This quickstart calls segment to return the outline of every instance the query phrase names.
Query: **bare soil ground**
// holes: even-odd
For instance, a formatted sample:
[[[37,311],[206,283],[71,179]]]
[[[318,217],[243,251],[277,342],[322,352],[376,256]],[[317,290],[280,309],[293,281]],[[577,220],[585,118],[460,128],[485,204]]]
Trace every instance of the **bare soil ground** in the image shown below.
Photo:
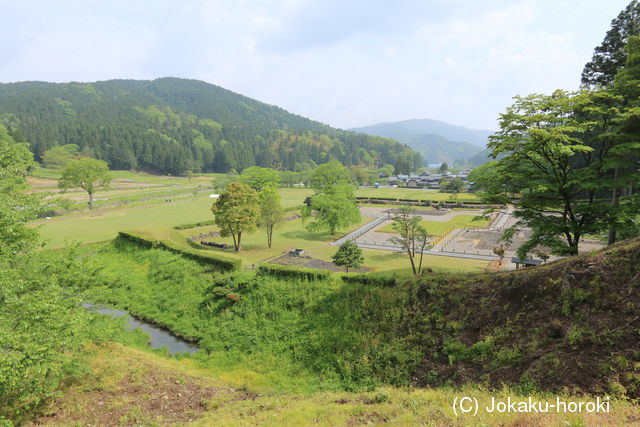
[[[327,270],[334,271],[346,271],[346,268],[337,266],[334,263],[311,257],[307,255],[297,256],[286,254],[270,261],[271,263],[284,265]],[[349,272],[366,272],[371,270],[371,268],[363,267],[356,269],[350,269]]]
[[[214,387],[202,379],[181,373],[176,370],[154,364],[135,354],[127,354],[130,363],[124,364],[121,347],[114,347],[99,355],[92,363],[92,375],[94,379],[83,386],[73,386],[66,390],[64,396],[49,407],[42,416],[34,420],[31,425],[93,425],[108,426],[125,425],[182,424],[194,421],[207,410],[209,401],[218,394],[231,395],[231,400],[251,398],[248,394],[228,388]],[[112,350],[116,358],[109,357]]]

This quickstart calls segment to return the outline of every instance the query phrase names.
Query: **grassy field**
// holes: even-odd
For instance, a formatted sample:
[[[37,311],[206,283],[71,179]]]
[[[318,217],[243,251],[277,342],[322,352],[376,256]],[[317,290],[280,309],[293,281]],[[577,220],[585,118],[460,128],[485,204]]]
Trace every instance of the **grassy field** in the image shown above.
[[[366,424],[417,425],[501,425],[510,426],[533,425],[627,425],[640,418],[640,407],[624,401],[612,400],[610,413],[588,414],[541,413],[537,414],[490,413],[482,409],[489,405],[491,398],[524,400],[528,398],[507,389],[492,393],[477,387],[424,389],[382,387],[370,392],[323,392],[310,394],[280,393],[268,392],[242,381],[228,382],[204,369],[191,359],[170,359],[148,352],[116,344],[88,348],[93,354],[88,374],[84,380],[67,388],[62,395],[47,407],[37,422],[58,425],[102,425],[106,424],[141,425],[175,424],[247,426],[260,425],[362,425]],[[457,416],[452,409],[453,400],[462,396],[477,397],[481,409],[476,416],[469,414]],[[549,394],[533,394],[534,401],[555,402],[556,396]],[[574,397],[560,396],[565,401],[594,401],[590,396]]]
[[[231,249],[211,249],[229,256],[241,258],[244,263],[252,264],[265,261],[293,248],[302,248],[312,257],[328,261],[338,248],[328,244],[338,238],[340,234],[331,236],[326,233],[310,233],[305,230],[300,219],[287,221],[274,230],[274,245],[270,250],[266,245],[266,237],[263,230],[258,230],[254,233],[243,237],[243,250],[239,255]],[[396,271],[407,274],[411,269],[405,254],[397,252],[363,249],[365,261],[363,266],[378,271]],[[488,263],[486,261],[436,256],[425,256],[424,265],[441,272],[483,272]],[[217,230],[216,226],[207,226],[179,231],[184,237]],[[232,245],[232,239],[216,237],[214,241]],[[371,221],[372,218],[363,218],[359,226],[353,226],[354,229]],[[158,234],[156,238],[163,238]]]
[[[233,256],[239,256],[245,263],[254,264],[272,258],[289,249],[302,248],[312,257],[328,260],[335,252],[337,248],[328,244],[340,237],[343,233],[338,233],[332,236],[327,233],[310,233],[305,228],[300,218],[294,220],[284,221],[274,231],[272,248],[268,248],[266,242],[266,232],[262,229],[257,229],[254,233],[243,235],[242,240],[242,251],[238,254],[232,249],[233,241],[231,237],[224,238],[216,237],[214,241],[228,244],[231,248],[224,250],[211,249]],[[179,230],[185,237],[218,230],[217,226],[206,226],[193,229]],[[343,230],[350,231],[370,222],[372,218],[363,217],[360,224],[352,226],[350,230]]]
[[[209,173],[195,174],[192,178],[177,176],[152,174],[144,172],[137,172],[125,170],[111,170],[110,173],[114,180],[127,180],[137,182],[160,184],[182,183],[195,180],[206,181],[210,182],[213,179],[227,174]],[[52,180],[57,180],[61,175],[61,169],[51,169],[40,167],[36,167],[32,173],[33,177]]]
[[[209,226],[175,232],[172,227],[183,224],[194,223],[213,219],[210,209],[213,202],[207,195],[215,190],[205,191],[197,186],[207,186],[218,174],[202,174],[192,178],[162,176],[126,171],[112,171],[115,180],[111,190],[96,193],[98,209],[74,213],[33,222],[39,228],[47,248],[61,248],[73,243],[92,243],[114,239],[119,231],[141,231],[160,239],[169,239],[183,246],[187,246],[186,237],[209,233],[218,228]],[[306,231],[300,219],[286,221],[274,231],[274,248],[267,248],[265,232],[261,230],[243,236],[243,251],[237,255],[231,250],[219,250],[239,259],[249,265],[265,261],[293,248],[304,248],[313,257],[329,261],[337,248],[328,244],[343,234],[369,222],[371,218],[363,218],[360,224],[333,236],[323,233],[310,233]],[[377,270],[408,271],[408,264],[404,258],[395,253],[370,250],[365,250],[365,267]],[[427,257],[426,261],[433,269],[441,271],[482,271],[487,263],[483,261]],[[301,188],[280,188],[283,207],[291,209],[301,205],[305,198],[312,194],[312,190]],[[40,168],[34,174],[39,178],[37,190],[52,190],[60,171]],[[419,190],[393,189],[406,192],[402,197],[430,194],[429,198],[445,196],[441,193]],[[87,194],[82,192],[69,192],[63,195],[83,204]],[[214,238],[218,242],[232,244],[232,238]],[[385,190],[391,189],[361,189],[357,192]],[[115,207],[103,206],[117,203],[123,204]],[[296,212],[288,212],[289,217]]]
[[[128,206],[88,211],[33,222],[33,226],[40,226],[41,237],[48,241],[47,248],[58,248],[74,242],[88,243],[113,239],[119,231],[141,229],[170,228],[177,225],[208,220],[214,218],[210,211],[213,200],[205,196],[166,203],[162,200],[158,203],[134,207]],[[310,190],[298,189],[281,189],[282,203],[285,208],[299,205],[310,192]]]
[[[469,227],[485,227],[489,220],[474,220],[475,215],[458,215],[446,222],[426,221],[421,221],[420,225],[426,229],[430,236],[436,237],[440,237],[454,229]],[[396,233],[391,223],[389,223],[375,231],[390,233]]]
[[[452,194],[446,193],[442,193],[437,190],[429,189],[392,188],[360,188],[355,191],[356,197],[369,197],[373,198],[378,197],[407,199],[423,201],[425,200],[440,201],[447,201],[452,200]],[[455,200],[460,202],[467,201],[475,202],[480,201],[475,194],[469,193],[460,193]]]

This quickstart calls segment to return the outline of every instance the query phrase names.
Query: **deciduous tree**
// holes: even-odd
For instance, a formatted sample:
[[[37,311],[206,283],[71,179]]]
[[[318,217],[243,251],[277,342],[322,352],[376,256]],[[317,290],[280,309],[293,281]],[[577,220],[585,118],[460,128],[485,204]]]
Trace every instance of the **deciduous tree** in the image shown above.
[[[4,126],[0,125],[0,258],[15,254],[21,253],[34,246],[37,234],[34,229],[26,225],[27,221],[33,219],[41,207],[39,197],[35,194],[28,194],[24,192],[29,188],[25,178],[30,168],[35,164],[27,143],[18,143],[14,141]]]
[[[26,143],[16,143],[1,124],[0,126],[0,424],[21,425],[28,422],[34,411],[39,408],[75,373],[80,372],[81,347],[88,337],[82,333],[87,324],[81,321],[86,310],[80,307],[79,289],[91,280],[90,274],[77,266],[71,258],[73,251],[49,251],[33,252],[37,242],[37,230],[26,225],[42,207],[42,198],[37,195],[24,193],[28,186],[25,178],[30,168],[34,165],[33,156]]]
[[[89,197],[88,206],[90,210],[93,208],[93,196],[96,191],[100,189],[107,189],[112,179],[107,163],[101,160],[85,157],[74,159],[69,161],[63,171],[58,183],[59,188],[65,190],[71,188],[80,188],[87,192]]]
[[[364,262],[364,257],[361,249],[353,241],[347,241],[340,246],[337,251],[332,257],[334,264],[338,266],[342,266],[346,267],[347,274],[349,272],[349,268],[356,269]]]
[[[79,154],[79,147],[75,144],[68,144],[60,146],[54,147],[44,152],[42,156],[42,161],[45,166],[49,168],[64,168],[68,162]]]
[[[430,247],[429,240],[429,236],[426,230],[420,225],[421,217],[412,214],[413,208],[405,206],[400,208],[400,213],[394,217],[392,226],[399,236],[388,239],[393,243],[398,244],[408,256],[412,269],[414,275],[421,275],[424,252]]]
[[[277,190],[272,187],[266,187],[259,193],[260,211],[260,225],[266,229],[268,247],[272,248],[273,232],[274,228],[283,220],[284,214],[284,210],[280,203],[280,196]]]
[[[251,232],[255,230],[257,222],[260,216],[260,208],[258,194],[255,190],[243,183],[235,182],[229,184],[226,188],[225,192],[219,197],[213,205],[211,210],[215,217],[215,222],[220,228],[220,233],[222,237],[232,236],[235,250],[240,252],[242,234]]]
[[[348,169],[335,159],[319,166],[311,173],[309,180],[313,189],[320,191],[330,186],[346,184],[352,184],[352,179],[351,174]]]
[[[305,221],[307,230],[315,232],[328,230],[330,234],[335,234],[336,230],[355,224],[359,223],[361,218],[359,209],[356,204],[352,186],[348,184],[332,184],[327,186],[321,191],[311,196],[309,205],[302,208],[303,221]]]
[[[276,170],[269,168],[265,168],[257,166],[252,166],[242,171],[240,176],[240,180],[255,190],[259,192],[264,188],[268,186],[277,187],[280,182],[280,175]]]
[[[515,232],[515,228],[524,226],[533,229],[532,237],[518,249],[518,256],[524,259],[530,251],[539,246],[549,247],[557,255],[573,255],[578,253],[580,238],[586,234],[598,234],[610,220],[611,211],[607,203],[596,197],[606,186],[606,163],[611,157],[608,132],[601,132],[597,129],[603,122],[590,120],[594,101],[588,93],[576,94],[558,90],[551,95],[533,95],[515,98],[516,102],[501,115],[500,130],[490,138],[489,147],[494,158],[500,155],[505,155],[497,164],[510,174],[501,178],[503,185],[509,185],[521,194],[514,215],[519,221],[507,234]],[[598,138],[591,137],[598,134]]]
[[[455,178],[453,179],[446,179],[441,181],[440,184],[441,191],[445,192],[449,192],[453,193],[453,199],[457,198],[457,194],[462,191],[466,188],[466,184],[459,178]]]

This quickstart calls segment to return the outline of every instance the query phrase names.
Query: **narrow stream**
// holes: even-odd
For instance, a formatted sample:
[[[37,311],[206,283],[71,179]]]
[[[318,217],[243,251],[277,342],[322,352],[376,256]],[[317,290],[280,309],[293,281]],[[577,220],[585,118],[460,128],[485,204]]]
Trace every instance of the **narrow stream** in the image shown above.
[[[119,318],[123,317],[127,319],[127,330],[141,329],[151,336],[150,348],[154,349],[167,347],[169,355],[188,353],[193,353],[198,350],[198,346],[174,335],[168,331],[152,324],[135,318],[125,311],[113,309],[104,308],[87,303],[81,305],[87,309],[91,310],[100,314],[105,314],[115,318]]]

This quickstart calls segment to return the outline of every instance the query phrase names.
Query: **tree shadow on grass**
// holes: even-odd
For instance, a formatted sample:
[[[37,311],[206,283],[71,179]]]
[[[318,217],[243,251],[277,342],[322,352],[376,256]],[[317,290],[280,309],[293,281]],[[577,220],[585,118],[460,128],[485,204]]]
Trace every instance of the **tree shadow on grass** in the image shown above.
[[[370,260],[377,262],[382,262],[399,259],[403,259],[407,258],[407,256],[405,252],[390,252],[392,253],[387,253],[376,255],[369,255],[366,257]]]

